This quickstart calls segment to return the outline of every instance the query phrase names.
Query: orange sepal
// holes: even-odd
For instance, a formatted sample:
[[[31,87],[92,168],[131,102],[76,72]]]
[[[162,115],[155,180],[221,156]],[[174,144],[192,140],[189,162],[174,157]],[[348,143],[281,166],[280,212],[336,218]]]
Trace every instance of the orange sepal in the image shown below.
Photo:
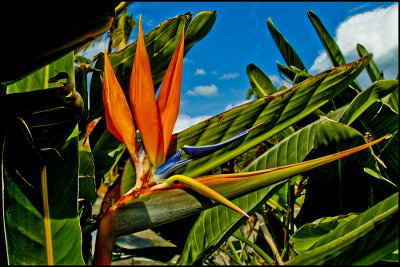
[[[182,79],[183,65],[184,43],[184,31],[182,31],[182,35],[170,63],[161,85],[160,91],[157,99],[157,103],[159,110],[162,123],[163,131],[164,158],[167,154],[174,126],[179,113],[180,99]]]
[[[152,165],[157,168],[159,166],[163,163],[164,155],[162,126],[158,108],[156,104],[155,96],[150,64],[144,41],[140,16],[139,25],[139,29],[136,52],[130,81],[130,99],[134,114],[135,120],[143,141],[146,153],[147,154]]]
[[[138,150],[138,145],[135,127],[133,123],[133,118],[128,103],[120,85],[113,71],[112,66],[105,50],[104,57],[104,70],[103,93],[103,99],[105,110],[105,117],[108,130],[120,141],[124,143],[132,157]]]

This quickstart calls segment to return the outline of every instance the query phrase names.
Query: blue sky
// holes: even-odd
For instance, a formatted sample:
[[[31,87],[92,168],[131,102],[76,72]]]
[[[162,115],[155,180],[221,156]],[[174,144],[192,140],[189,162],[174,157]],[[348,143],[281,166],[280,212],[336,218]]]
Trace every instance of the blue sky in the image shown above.
[[[276,62],[285,63],[267,28],[267,19],[271,17],[273,23],[295,49],[310,73],[315,74],[331,67],[329,61],[323,53],[323,47],[307,15],[307,10],[313,11],[321,19],[325,26],[338,43],[348,63],[357,58],[356,42],[363,44],[370,52],[374,53],[374,60],[384,72],[386,79],[394,79],[398,72],[398,2],[135,2],[128,7],[128,14],[132,14],[136,22],[142,14],[143,30],[145,34],[167,19],[192,11],[194,16],[201,11],[209,10],[218,12],[214,26],[207,36],[195,45],[185,57],[183,74],[180,113],[175,130],[179,131],[189,126],[240,104],[245,100],[246,92],[250,86],[245,69],[249,63],[255,64],[270,77],[278,88],[285,82],[279,75]],[[365,88],[370,84],[365,74],[357,80]],[[131,36],[133,42],[137,37],[137,26]]]

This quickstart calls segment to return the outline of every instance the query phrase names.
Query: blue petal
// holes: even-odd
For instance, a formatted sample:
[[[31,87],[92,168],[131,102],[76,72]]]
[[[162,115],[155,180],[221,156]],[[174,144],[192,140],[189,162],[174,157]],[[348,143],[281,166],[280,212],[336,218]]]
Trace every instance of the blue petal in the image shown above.
[[[196,159],[203,157],[212,153],[218,150],[240,138],[246,135],[253,130],[258,127],[270,121],[271,120],[267,120],[263,122],[232,137],[220,143],[212,145],[206,146],[191,146],[185,145],[177,151],[177,153],[170,158],[162,165],[155,171],[154,178],[157,180],[168,178],[175,170],[183,166]],[[190,157],[180,160],[182,154],[182,150],[188,155]]]
[[[271,120],[267,120],[263,122],[232,137],[220,143],[212,145],[204,146],[196,146],[198,147],[185,145],[182,148],[183,151],[191,157],[194,158],[198,158],[203,157],[222,148],[227,145],[242,137],[246,135],[253,130],[262,125],[270,121]]]

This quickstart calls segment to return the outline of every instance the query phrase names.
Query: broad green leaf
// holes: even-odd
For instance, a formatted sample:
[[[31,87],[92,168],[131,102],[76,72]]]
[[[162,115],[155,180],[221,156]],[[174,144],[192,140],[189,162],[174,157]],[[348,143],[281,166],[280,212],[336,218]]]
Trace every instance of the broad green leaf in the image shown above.
[[[180,264],[192,264],[201,260],[215,251],[233,232],[237,230],[244,221],[245,218],[239,214],[221,205],[203,211],[197,220],[189,235],[182,254]],[[321,141],[321,131],[326,131],[325,127],[336,127],[336,132],[342,133],[347,131],[350,127],[325,119],[321,119],[299,130],[288,137],[259,157],[244,171],[253,171],[266,169],[301,162],[316,148],[316,144]],[[234,203],[250,214],[253,213],[271,197],[273,193],[277,192],[284,184],[272,185],[233,200]]]
[[[210,12],[212,11],[200,11],[192,20],[188,20],[185,27],[185,47],[184,54],[186,55],[193,45],[202,39],[209,33],[213,26],[216,19],[216,11]]]
[[[235,231],[247,221],[247,218],[236,212],[232,212],[224,206],[219,205],[210,209],[203,211],[198,218],[190,231],[184,247],[179,261],[179,265],[192,265],[201,263],[201,261],[218,249],[220,245],[226,241]],[[276,185],[271,185],[262,189],[233,200],[232,201],[235,205],[239,206],[243,209],[244,204],[246,206],[245,210],[250,214],[254,213],[285,184],[282,182]]]
[[[45,66],[38,70],[37,70],[30,75],[23,79],[7,87],[7,94],[18,93],[44,89],[55,87],[57,86],[49,82],[49,78],[56,76],[59,72],[64,70],[68,70],[67,72],[70,77],[74,77],[73,64],[73,60],[70,59],[73,58],[73,52],[71,52],[67,55],[51,64]]]
[[[369,177],[363,170],[364,167],[374,168],[375,163],[370,151],[365,150],[357,154],[339,160],[326,165],[322,168],[315,169],[307,173],[308,179],[306,193],[303,205],[296,219],[299,225],[313,221],[318,218],[326,216],[333,216],[355,212],[359,212],[368,208],[368,203],[371,196],[371,184],[368,179]],[[314,158],[348,149],[365,143],[363,135],[351,127],[338,122],[330,123],[320,124],[314,143],[313,151],[311,151],[307,158]],[[357,190],[357,194],[354,194],[354,190]]]
[[[399,88],[397,87],[390,95],[386,100],[384,98],[384,102],[389,105],[392,109],[398,113],[399,111]],[[397,79],[396,79],[397,81],[399,80]]]
[[[366,129],[375,139],[387,134],[394,134],[398,129],[399,125],[398,121],[399,117],[397,112],[396,112],[384,103],[380,102],[374,102],[370,107],[363,112],[359,118],[363,123],[363,125]],[[378,145],[379,148],[383,145]]]
[[[337,67],[346,64],[344,57],[340,49],[337,44],[331,36],[319,18],[316,14],[309,10],[308,9],[307,14],[322,43],[334,67]],[[362,90],[356,81],[354,81],[350,84],[359,92]]]
[[[74,50],[100,36],[110,28],[114,20],[114,10],[120,1],[112,0],[96,4],[95,9],[92,2],[81,2],[77,5],[70,2],[61,2],[56,5],[46,4],[42,5],[32,2],[21,5],[17,2],[8,2],[4,10],[1,20],[2,25],[9,24],[9,26],[4,28],[2,33],[8,40],[12,40],[12,44],[8,46],[7,53],[3,53],[2,60],[2,64],[7,67],[3,69],[0,75],[0,79],[3,85],[8,85],[57,60]],[[7,23],[15,20],[18,15],[18,23]],[[23,25],[24,32],[22,33],[19,25]],[[65,71],[62,68],[57,71]]]
[[[299,57],[296,52],[283,36],[277,29],[272,22],[271,18],[268,18],[267,23],[268,29],[280,51],[285,60],[287,65],[290,66],[294,66],[303,71],[307,71],[304,65]]]
[[[190,14],[180,15],[165,21],[144,36],[145,43],[150,62],[153,81],[155,85],[159,84],[162,80],[181,36],[183,28],[187,28],[185,33],[185,55],[193,45],[204,37],[211,29],[215,20],[216,13],[209,11],[200,12],[192,21]],[[122,50],[108,55],[110,61],[112,65],[117,78],[126,95],[128,95],[130,77],[136,50],[136,41]],[[92,120],[102,115],[104,108],[102,96],[103,92],[103,86],[100,77],[102,72],[94,72],[92,78],[90,86],[90,103],[91,103],[89,120]],[[104,58],[101,54],[98,58],[94,68],[100,70],[104,70]]]
[[[278,91],[277,89],[272,82],[265,73],[264,73],[255,65],[251,63],[247,66],[246,70],[249,81],[252,89],[257,98],[259,98],[267,96],[277,92]]]
[[[310,77],[312,76],[305,71],[301,70],[294,66],[292,66],[288,67],[283,65],[278,62],[277,63],[278,69],[280,73],[288,78],[295,84],[299,83],[305,80]]]
[[[364,168],[364,171],[374,177],[384,182],[388,185],[394,189],[398,189],[398,187],[397,185],[393,183],[389,180],[381,175],[375,171],[371,169],[367,168]]]
[[[323,237],[325,236],[335,229],[339,227],[358,216],[355,212],[350,214],[332,217],[325,217],[318,219],[311,223],[308,223],[300,227],[291,238],[290,241],[296,253],[300,254],[305,252],[311,248]]]
[[[79,120],[80,138],[81,139],[86,136],[88,120],[89,112],[89,101],[88,97],[87,78],[89,72],[93,71],[93,69],[89,67],[85,64],[82,64],[74,68],[75,82],[75,88],[82,98],[82,100],[84,104],[84,110],[80,122]]]
[[[368,75],[372,83],[373,83],[376,81],[382,80],[384,79],[384,75],[382,69],[380,72],[377,66],[373,60],[372,59],[366,68]],[[357,47],[357,51],[360,57],[363,57],[369,54],[369,53],[365,48],[365,47],[360,44],[357,44],[356,49]]]
[[[130,160],[127,160],[122,174],[121,185],[120,191],[121,191],[120,195],[122,196],[126,193],[131,189],[133,188],[136,183],[136,173],[134,167],[132,163],[132,160],[128,159]]]
[[[73,55],[71,54],[59,60],[64,63],[68,60],[71,64],[60,64],[69,69],[59,69],[59,73],[53,78],[47,76],[46,72],[40,72],[33,74],[39,85],[49,80],[58,82],[64,78],[66,82],[61,82],[60,87],[38,90],[35,83],[27,83],[23,93],[14,93],[0,96],[3,118],[5,122],[2,156],[2,176],[6,190],[3,194],[3,215],[6,234],[7,250],[9,264],[83,264],[81,245],[82,241],[78,213],[78,182],[79,160],[77,123],[83,112],[82,99],[73,86]],[[50,64],[49,69],[53,69],[52,65],[58,66],[57,62]],[[72,77],[67,74],[72,72]],[[26,80],[31,80],[29,75]]]
[[[12,265],[47,265],[51,264],[62,265],[84,265],[81,247],[82,241],[78,213],[77,195],[78,189],[78,169],[79,165],[78,150],[78,133],[77,128],[58,152],[51,150],[41,153],[47,165],[44,165],[32,146],[32,140],[16,127],[10,128],[4,139],[2,155],[2,179],[6,189],[3,193],[3,216],[6,235],[8,263]]]
[[[341,92],[357,76],[367,63],[370,58],[365,58],[361,61],[359,61],[324,72],[310,78],[296,85],[289,89],[251,102],[235,108],[211,118],[204,122],[198,124],[172,137],[169,153],[174,153],[184,145],[197,146],[215,144],[227,139],[266,120],[272,120],[265,125],[256,129],[244,138],[233,143],[209,156],[197,160],[176,171],[191,177],[198,176],[215,167],[229,160],[271,137],[310,114]]]
[[[372,84],[372,85],[360,93],[350,104],[342,116],[339,121],[345,124],[349,125],[353,122],[370,106],[375,102],[380,100],[387,95],[398,89],[398,80],[382,80]]]
[[[306,251],[297,256],[286,264],[291,265],[314,265],[331,264],[336,265],[355,264],[370,265],[376,262],[385,256],[390,252],[398,249],[398,193],[396,193],[355,217],[349,221],[336,228],[320,238]]]
[[[388,178],[394,183],[398,186],[399,186],[399,179],[398,179],[400,175],[399,168],[399,134],[398,129],[396,132],[386,145],[382,150],[380,156],[381,160],[382,159],[386,166],[387,167],[383,169],[383,172],[387,173],[387,178]]]
[[[97,198],[95,178],[95,169],[93,156],[90,150],[86,147],[80,147],[79,152],[79,198],[90,200],[93,204]]]
[[[99,139],[96,143],[92,151],[94,159],[95,165],[95,175],[98,180],[95,182],[101,183],[101,180],[117,163],[126,149],[125,145],[117,140],[108,130],[105,130]]]
[[[10,118],[15,117],[21,117],[27,124],[34,139],[35,145],[38,149],[51,148],[56,148],[62,145],[72,132],[82,115],[83,109],[83,102],[81,97],[74,88],[74,73],[72,69],[73,55],[70,54],[60,60],[63,66],[70,66],[68,72],[62,72],[63,69],[55,76],[59,78],[48,77],[46,72],[38,72],[33,75],[38,83],[32,82],[32,88],[30,85],[31,77],[29,76],[20,82],[27,85],[23,89],[16,85],[14,89],[21,89],[24,93],[13,93],[4,95],[0,95],[0,113],[4,122]],[[50,79],[55,80],[60,79],[61,83],[57,87],[46,89],[36,87],[37,84],[43,84]],[[52,65],[60,65],[56,62],[49,66],[49,69],[55,69]],[[66,64],[65,61],[70,61],[70,64]],[[72,77],[67,74],[72,72]],[[66,78],[66,83],[62,82]]]

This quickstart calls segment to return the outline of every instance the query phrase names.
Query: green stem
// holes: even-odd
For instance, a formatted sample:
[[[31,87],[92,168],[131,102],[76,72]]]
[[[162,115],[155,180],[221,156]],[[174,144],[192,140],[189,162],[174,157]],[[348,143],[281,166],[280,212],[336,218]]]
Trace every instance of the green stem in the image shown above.
[[[257,253],[270,264],[272,265],[274,261],[269,255],[258,246],[240,234],[236,233],[234,233],[233,236],[243,242],[247,245],[251,247]]]
[[[237,255],[235,247],[234,247],[232,242],[231,242],[228,238],[227,243],[232,252],[231,257],[238,265],[242,265],[242,263],[238,255]]]

